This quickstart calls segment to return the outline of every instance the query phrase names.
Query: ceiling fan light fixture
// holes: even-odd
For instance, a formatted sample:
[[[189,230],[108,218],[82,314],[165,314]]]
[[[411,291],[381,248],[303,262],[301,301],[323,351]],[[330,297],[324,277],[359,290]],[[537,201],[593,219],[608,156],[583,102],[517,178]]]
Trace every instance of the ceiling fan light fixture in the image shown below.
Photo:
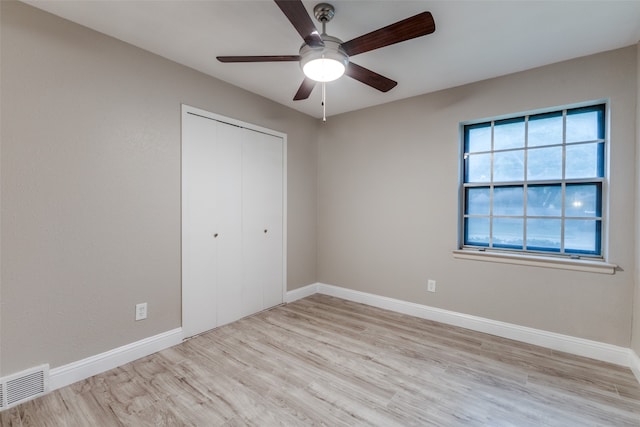
[[[344,74],[346,68],[342,61],[325,57],[315,59],[311,60],[303,66],[303,71],[306,76],[311,79],[318,82],[328,82],[336,80]]]
[[[300,65],[306,77],[318,82],[328,82],[333,81],[339,78],[345,73],[349,60],[348,56],[340,46],[341,41],[329,36],[323,35],[324,46],[312,47],[305,45],[300,49]]]

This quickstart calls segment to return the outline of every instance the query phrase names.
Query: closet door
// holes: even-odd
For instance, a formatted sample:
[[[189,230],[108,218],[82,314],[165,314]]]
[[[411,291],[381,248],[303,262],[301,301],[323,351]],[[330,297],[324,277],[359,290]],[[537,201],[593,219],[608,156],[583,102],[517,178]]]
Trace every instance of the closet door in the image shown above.
[[[217,158],[217,122],[192,115],[186,113],[183,117],[182,172],[182,281],[183,331],[185,336],[191,336],[212,328],[216,325],[217,319],[216,303],[217,297],[217,286],[216,282],[218,262],[217,253],[217,239],[213,236],[219,232],[215,195],[216,178],[211,172],[211,162]]]
[[[187,115],[183,121],[183,182],[182,186],[183,192],[183,285],[182,289],[183,303],[183,327],[185,336],[192,336],[211,329],[232,319],[236,319],[241,310],[241,298],[237,294],[242,285],[242,149],[240,128],[196,115]]]
[[[243,142],[243,246],[244,284],[247,315],[283,303],[283,142],[282,138],[258,132],[246,130],[247,135]]]
[[[236,320],[283,302],[284,282],[284,168],[285,138],[226,123],[213,114],[183,105],[182,150],[182,294],[183,331],[186,338]]]

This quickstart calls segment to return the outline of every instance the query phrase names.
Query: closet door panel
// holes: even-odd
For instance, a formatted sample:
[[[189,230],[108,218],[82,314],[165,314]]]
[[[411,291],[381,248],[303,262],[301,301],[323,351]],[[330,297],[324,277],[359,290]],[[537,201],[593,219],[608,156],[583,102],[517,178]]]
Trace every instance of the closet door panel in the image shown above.
[[[183,324],[185,336],[191,336],[215,327],[217,319],[216,304],[217,241],[212,237],[218,228],[218,220],[214,194],[214,180],[211,172],[211,165],[217,156],[217,122],[191,115],[185,115],[183,127],[182,165],[182,199],[183,228],[182,232],[183,284],[182,290],[183,306]]]
[[[263,267],[264,260],[260,257],[264,236],[264,225],[261,219],[261,199],[265,197],[263,185],[264,173],[262,169],[261,148],[259,133],[245,129],[245,138],[243,142],[243,194],[243,280],[245,292],[246,315],[262,310],[264,306],[262,295]]]
[[[263,269],[265,281],[263,285],[263,309],[283,303],[283,260],[284,256],[283,249],[283,184],[283,139],[278,137],[262,134],[265,176],[264,186],[271,196],[263,200],[265,228],[269,230],[265,235],[264,245],[261,256],[264,261]]]
[[[242,264],[243,251],[242,245],[242,142],[244,135],[243,129],[235,126],[219,123],[218,128],[218,146],[217,157],[211,165],[211,169],[215,176],[215,183],[216,193],[215,204],[218,211],[219,224],[217,272],[218,297],[217,304],[218,321],[216,326],[221,326],[245,316],[243,297]]]
[[[258,311],[282,303],[283,283],[283,243],[282,239],[283,229],[283,171],[283,145],[282,138],[251,131],[251,136],[246,139],[243,145],[243,214],[244,280],[246,288],[250,291],[251,309]]]

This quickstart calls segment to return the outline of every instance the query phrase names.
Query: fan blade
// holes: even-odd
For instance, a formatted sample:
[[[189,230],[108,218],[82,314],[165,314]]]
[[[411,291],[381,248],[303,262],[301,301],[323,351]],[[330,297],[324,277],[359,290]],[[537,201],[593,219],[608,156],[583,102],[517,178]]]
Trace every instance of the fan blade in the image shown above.
[[[316,82],[306,77],[305,77],[299,89],[293,99],[294,101],[307,99],[310,95],[315,86]]]
[[[272,56],[218,56],[217,58],[220,62],[227,63],[257,62],[274,62],[297,61],[301,60],[299,55],[274,55]]]
[[[346,42],[341,45],[348,55],[351,56],[415,38],[433,33],[435,30],[435,22],[430,12],[424,12],[419,14],[374,31]]]
[[[285,15],[307,44],[311,46],[323,46],[324,43],[312,20],[301,1],[302,0],[274,0],[275,2]]]
[[[382,92],[387,92],[396,86],[399,83],[358,65],[352,62],[349,62],[345,74],[352,78],[372,87]]]

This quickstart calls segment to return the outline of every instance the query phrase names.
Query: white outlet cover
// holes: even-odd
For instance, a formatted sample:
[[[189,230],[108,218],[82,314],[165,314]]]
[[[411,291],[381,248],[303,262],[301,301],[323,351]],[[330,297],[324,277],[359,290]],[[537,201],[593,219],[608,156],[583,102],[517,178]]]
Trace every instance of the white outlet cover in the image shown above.
[[[427,290],[430,292],[436,292],[436,281],[434,280],[429,279],[427,285]]]
[[[136,304],[135,315],[135,319],[136,321],[143,320],[147,318],[147,302],[143,303]]]

